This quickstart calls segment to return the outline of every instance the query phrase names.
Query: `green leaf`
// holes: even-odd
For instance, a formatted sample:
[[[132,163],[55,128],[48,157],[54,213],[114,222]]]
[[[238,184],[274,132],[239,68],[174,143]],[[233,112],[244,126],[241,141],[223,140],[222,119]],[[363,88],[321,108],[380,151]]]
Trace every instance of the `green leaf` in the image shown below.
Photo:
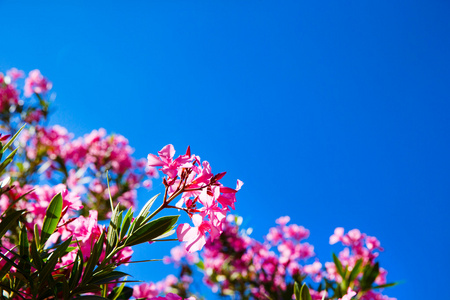
[[[333,253],[333,260],[335,264],[336,268],[338,272],[342,278],[345,278],[345,273],[343,269],[343,267],[340,261],[337,256]]]
[[[123,272],[117,271],[112,271],[105,274],[103,274],[99,276],[93,276],[89,283],[96,284],[105,284],[110,283],[122,277],[129,276],[129,274]]]
[[[396,286],[397,285],[401,283],[399,282],[395,282],[391,283],[387,283],[382,285],[374,286],[373,285],[372,289],[380,289],[390,287]]]
[[[130,208],[127,212],[124,217],[123,223],[120,230],[120,240],[122,240],[125,236],[127,233],[131,223],[133,215],[133,210]]]
[[[114,300],[127,300],[132,297],[133,291],[133,289],[125,286],[125,282],[123,282],[119,287],[115,287],[108,297],[109,299]]]
[[[36,241],[33,241],[30,246],[30,253],[31,257],[33,260],[33,264],[38,271],[42,270],[42,268],[44,264],[44,262],[40,256],[37,250],[37,248]]]
[[[41,290],[45,284],[51,283],[53,280],[52,273],[55,269],[55,267],[60,258],[65,255],[65,251],[72,241],[72,237],[69,237],[69,239],[60,244],[50,255],[47,261],[40,272],[39,271],[40,285]]]
[[[25,272],[13,261],[16,259],[11,259],[7,257],[7,256],[0,252],[0,257],[7,262],[16,268],[18,272],[22,273],[25,277],[26,276]]]
[[[20,298],[25,299],[22,295],[21,292],[17,291],[18,290],[12,289],[12,288],[1,283],[0,284],[0,289],[1,289],[5,290],[9,292],[13,292],[20,297]]]
[[[119,203],[114,210],[111,217],[110,224],[108,228],[107,237],[106,251],[105,252],[107,256],[110,252],[115,246],[118,241],[119,231],[119,217],[122,215],[118,213],[119,207]]]
[[[301,288],[300,295],[301,293],[301,300],[312,300],[309,290],[309,289],[305,283],[304,283]]]
[[[80,249],[78,249],[77,254],[70,276],[69,280],[69,284],[70,290],[73,290],[77,284],[78,284],[82,274],[84,261],[83,263],[83,255]]]
[[[35,245],[37,248],[38,249],[40,248],[40,244],[39,231],[38,226],[36,223],[34,226],[34,233],[33,231],[34,237]]]
[[[87,261],[85,269],[83,275],[82,282],[85,283],[93,276],[92,272],[99,261],[103,248],[103,245],[105,237],[105,232],[102,232],[101,236],[99,238],[95,244],[93,248],[90,256]]]
[[[0,165],[0,172],[4,170],[12,161],[18,149],[16,149],[12,151],[7,157]]]
[[[3,153],[8,149],[18,136],[22,130],[23,130],[26,125],[25,123],[16,133],[3,147],[1,151]]]
[[[144,220],[146,219],[153,204],[157,198],[160,194],[158,194],[153,197],[145,204],[136,218],[134,222],[135,226],[136,227],[134,227],[137,231],[141,225],[144,224]]]
[[[14,205],[22,199],[27,195],[34,191],[34,189],[32,189],[27,192],[23,194],[22,195],[11,202],[9,203],[9,207],[1,214],[2,218],[3,216],[8,214],[12,211],[15,211],[14,206]]]
[[[173,228],[174,224],[178,221],[179,216],[164,216],[142,226],[134,232],[130,234],[129,238],[126,241],[126,246],[131,246],[139,244],[150,241],[162,235]]]
[[[301,297],[301,291],[297,282],[295,282],[294,285],[294,291],[295,299],[298,300],[302,300]]]
[[[0,283],[1,281],[6,274],[9,273],[10,270],[12,266],[13,265],[9,262],[7,260],[0,270]],[[1,262],[1,258],[0,260]]]
[[[22,226],[19,236],[20,243],[19,248],[19,253],[22,259],[19,263],[19,267],[20,267],[24,270],[27,275],[30,275],[31,267],[29,255],[29,244],[27,234],[26,226]]]
[[[62,211],[63,201],[61,193],[58,193],[51,201],[45,215],[41,234],[40,245],[43,247],[48,239],[55,231],[60,220]]]
[[[347,287],[355,280],[361,271],[363,261],[364,260],[360,259],[355,263],[355,265],[349,275],[347,281],[348,282]]]
[[[102,289],[97,285],[81,285],[73,290],[72,295],[73,296],[84,293],[88,293],[90,292],[92,293],[100,291]],[[80,298],[88,300],[88,299],[81,297],[89,297],[87,296],[80,296],[74,299],[78,299]],[[98,299],[105,299],[103,298],[96,298],[93,300]],[[98,297],[100,296],[96,296],[94,297]]]
[[[379,274],[379,264],[378,262],[373,265],[374,266],[367,265],[364,269],[363,277],[361,279],[361,287],[362,291],[366,291],[370,289],[371,289],[372,285]]]
[[[24,212],[26,210],[20,210],[18,211],[13,211],[7,215],[2,218],[0,224],[0,238],[4,236],[4,234],[14,226],[17,224],[18,223],[16,223],[19,218]]]
[[[63,299],[66,300],[70,299],[70,288],[68,283],[64,275],[63,274],[62,282],[63,286],[62,290],[63,294]]]
[[[200,261],[195,264],[200,270],[204,270],[204,262],[202,260],[198,260]]]

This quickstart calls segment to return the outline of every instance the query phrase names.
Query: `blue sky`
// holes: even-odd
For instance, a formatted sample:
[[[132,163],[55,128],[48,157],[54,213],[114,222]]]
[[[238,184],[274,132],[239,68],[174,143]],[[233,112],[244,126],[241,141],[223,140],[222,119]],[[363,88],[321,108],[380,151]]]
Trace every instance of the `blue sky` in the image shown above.
[[[388,280],[406,282],[385,292],[400,299],[442,298],[442,287],[446,287],[450,262],[450,225],[448,219],[450,188],[449,124],[450,40],[449,3],[445,1],[317,1],[310,3],[299,1],[164,1],[106,2],[78,1],[77,6],[57,1],[34,1],[10,2],[0,0],[2,35],[0,42],[0,70],[16,67],[28,71],[37,68],[53,82],[57,98],[52,123],[61,124],[79,136],[99,127],[127,136],[138,158],[156,152],[170,142],[182,153],[189,144],[194,152],[210,162],[215,172],[228,171],[224,182],[232,186],[238,177],[246,183],[240,192],[236,210],[254,230],[253,237],[261,237],[279,216],[290,214],[292,221],[311,229],[310,240],[322,261],[331,260],[331,252],[339,249],[328,245],[328,238],[336,227],[357,228],[380,239],[385,251],[380,257],[381,265],[389,271]],[[171,269],[158,263],[147,263],[132,271],[136,279],[157,280]],[[164,250],[149,246],[137,252],[138,258],[159,258]],[[162,189],[157,183],[153,192],[140,192],[139,199],[143,202]]]

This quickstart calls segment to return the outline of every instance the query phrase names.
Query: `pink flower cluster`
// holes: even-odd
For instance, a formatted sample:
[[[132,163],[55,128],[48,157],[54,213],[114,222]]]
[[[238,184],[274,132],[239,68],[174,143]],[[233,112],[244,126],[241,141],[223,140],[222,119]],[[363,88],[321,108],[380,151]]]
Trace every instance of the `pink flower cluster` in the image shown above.
[[[98,224],[98,215],[97,211],[90,211],[88,217],[80,216],[76,218],[68,220],[62,222],[57,232],[54,233],[51,238],[55,242],[59,237],[63,240],[67,240],[70,236],[74,240],[79,241],[80,249],[83,255],[84,262],[88,259],[95,244],[105,229],[104,227]],[[126,247],[120,251],[113,257],[112,261],[117,265],[125,264],[130,261],[133,251],[130,247]],[[73,261],[75,261],[77,253],[77,248],[64,256],[58,266],[66,268],[66,271],[71,270]],[[103,260],[105,256],[105,252],[103,251],[99,261]],[[103,247],[104,251],[106,247],[106,242]]]
[[[345,295],[341,298],[338,300],[351,300],[351,298],[353,298],[357,293],[350,288],[352,287],[349,287],[347,291],[346,295]]]
[[[90,193],[97,195],[98,198],[108,199],[107,186],[104,174],[109,169],[114,180],[120,178],[123,180],[111,186],[111,196],[118,197],[118,201],[125,207],[134,207],[137,196],[136,190],[139,186],[146,172],[152,175],[152,170],[145,170],[145,160],[137,160],[132,157],[133,149],[129,145],[127,139],[120,135],[107,135],[105,129],[93,130],[90,134],[89,134],[72,142],[67,153],[67,160],[71,162],[80,169],[89,171],[97,178],[90,183],[88,188]],[[72,184],[75,185],[79,182],[76,177],[72,177]]]
[[[23,131],[20,138],[21,145],[25,150],[27,159],[33,163],[41,163],[46,168],[40,168],[40,172],[45,171],[47,178],[53,177],[56,171],[60,171],[66,177],[67,187],[81,195],[87,193],[92,200],[100,201],[109,199],[106,178],[106,171],[109,170],[112,179],[110,192],[113,198],[118,200],[125,207],[131,207],[135,205],[137,195],[136,191],[145,176],[155,176],[154,168],[145,167],[145,160],[137,160],[132,157],[133,150],[129,145],[127,139],[120,135],[106,135],[105,129],[95,130],[81,138],[73,140],[73,136],[63,127],[57,125],[50,127],[37,126]],[[151,186],[150,182],[147,178],[147,186]]]
[[[348,266],[349,270],[353,269],[356,263],[359,259],[363,259],[363,264],[374,264],[374,260],[378,257],[379,253],[374,251],[383,251],[378,240],[374,237],[363,234],[357,229],[350,230],[347,234],[344,234],[344,228],[339,227],[335,229],[334,234],[330,238],[330,244],[334,244],[340,241],[345,247],[339,254],[339,258],[344,267]],[[332,262],[327,262],[325,265],[328,274],[328,278],[340,282],[343,280],[337,272],[335,264]],[[387,272],[381,268],[380,273],[376,280],[376,284],[385,284]]]
[[[133,287],[133,297],[137,299],[146,299],[144,300],[159,299],[180,300],[183,298],[171,292],[176,292],[176,288],[174,289],[175,286],[180,283],[177,277],[173,275],[168,275],[166,278],[158,282],[154,283],[153,282],[140,284]],[[185,277],[181,279],[181,284],[185,284],[189,285],[192,281],[191,277]],[[161,294],[166,294],[166,297],[157,297]],[[190,297],[189,300],[195,300],[195,297]],[[184,287],[187,289],[187,286]]]
[[[57,125],[49,127],[37,126],[30,129],[32,130],[26,129],[21,133],[20,140],[25,148],[27,156],[30,160],[34,160],[39,156],[47,155],[51,160],[55,160],[59,157],[65,159],[67,155],[67,152],[70,147],[69,143],[73,137],[64,127]]]
[[[179,267],[183,264],[186,264],[191,265],[195,264],[199,261],[199,257],[197,252],[191,253],[187,252],[185,247],[181,246],[177,246],[172,248],[170,252],[170,256],[165,256],[162,261],[166,264],[172,264],[177,267]]]
[[[186,251],[191,252],[200,250],[206,242],[206,234],[209,233],[212,239],[216,238],[222,233],[226,215],[230,210],[235,208],[234,204],[236,200],[235,194],[241,187],[243,183],[238,180],[235,189],[223,186],[219,181],[226,173],[221,173],[214,175],[208,162],[206,161],[201,162],[200,157],[195,155],[191,155],[189,147],[186,154],[174,158],[175,150],[172,145],[167,145],[158,152],[158,156],[151,154],[148,155],[148,166],[153,167],[160,167],[162,171],[166,176],[163,181],[166,187],[166,195],[163,203],[167,207],[179,208],[187,212],[191,218],[194,226],[186,223],[178,225],[177,234],[179,241],[186,242]],[[175,206],[171,206],[168,204],[180,194],[181,198]]]
[[[39,70],[35,69],[35,70],[30,71],[28,77],[25,79],[24,94],[25,97],[31,97],[34,93],[39,94],[44,94],[49,91],[52,87],[52,83],[46,78],[41,74]]]
[[[27,226],[32,232],[34,224],[37,224],[39,229],[41,228],[46,211],[51,201],[55,195],[61,192],[63,199],[63,219],[67,220],[68,217],[76,215],[77,211],[84,207],[83,206],[79,196],[71,192],[67,191],[66,186],[62,184],[57,185],[52,187],[47,185],[39,186],[26,185],[22,187],[17,183],[12,184],[16,187],[5,194],[0,195],[0,211],[4,211],[8,208],[14,205],[15,208],[27,210],[26,219],[28,222]],[[27,194],[24,198],[16,202],[16,201],[20,196],[32,190],[32,192]]]
[[[251,296],[255,298],[263,298],[268,294],[286,290],[289,278],[300,274],[311,275],[321,277],[321,263],[315,262],[310,265],[304,265],[301,261],[305,262],[314,256],[314,250],[312,246],[301,241],[309,236],[309,231],[304,228],[295,224],[287,225],[290,217],[282,217],[277,220],[278,226],[270,229],[268,234],[265,238],[267,242],[263,243],[249,237],[246,233],[239,230],[239,224],[234,223],[240,219],[230,215],[225,223],[224,232],[218,241],[208,240],[202,255],[205,271],[205,282],[216,291],[220,288],[223,293],[227,293],[227,289],[233,290],[232,282],[238,278],[242,281],[252,283],[247,288]],[[210,279],[214,277],[220,278],[219,282],[215,282]]]
[[[12,105],[17,105],[19,100],[19,93],[9,76],[6,76],[2,73],[0,73],[0,112],[7,111],[9,111],[9,107]]]
[[[165,296],[166,297],[158,297],[152,298],[149,300],[180,300],[184,299],[180,296],[172,293],[170,293]],[[185,298],[185,300],[195,300],[195,298],[193,297],[188,297],[190,298]]]
[[[355,267],[357,260],[362,260],[364,265],[375,265],[375,259],[379,256],[379,251],[384,251],[376,237],[368,236],[357,229],[352,229],[347,234],[341,226],[335,229],[334,233],[329,240],[330,244],[334,244],[340,242],[346,247],[339,253],[338,257],[343,267],[351,271]],[[338,272],[334,262],[325,262],[326,272],[326,277],[337,282],[342,282],[342,279]],[[360,299],[363,300],[395,300],[395,298],[390,298],[378,292],[371,290],[363,295]],[[387,271],[380,267],[379,270],[379,274],[375,280],[375,284],[380,285],[386,284]],[[355,279],[354,284],[357,289],[358,287],[358,279],[362,276],[362,273]]]
[[[281,217],[276,220],[277,226],[270,228],[262,243],[248,236],[252,230],[244,230],[239,228],[243,218],[228,215],[225,222],[222,235],[217,239],[208,239],[200,255],[202,260],[195,264],[201,268],[204,275],[204,281],[214,292],[218,292],[222,295],[234,295],[241,299],[285,299],[292,296],[294,282],[308,282],[310,287],[310,293],[313,300],[322,300],[324,296],[337,298],[336,293],[340,294],[340,300],[350,300],[359,292],[358,299],[367,300],[396,300],[371,289],[361,289],[360,284],[363,270],[350,284],[349,288],[344,295],[332,288],[341,286],[342,278],[338,275],[335,264],[327,262],[325,269],[315,256],[313,247],[304,241],[309,235],[309,231],[304,227],[289,223],[289,216]],[[351,271],[359,259],[363,265],[361,271],[367,263],[374,267],[374,260],[382,249],[378,240],[374,237],[367,236],[355,229],[345,234],[343,228],[338,228],[330,239],[331,244],[340,241],[347,247],[340,253],[339,258],[343,267]],[[188,257],[188,253],[176,248],[171,251],[173,258],[164,258],[164,262],[171,262],[182,269],[182,274],[190,272],[188,266],[193,264]],[[386,271],[380,267],[380,272],[375,281],[375,285],[381,285],[386,283]],[[318,288],[314,289],[315,284]]]

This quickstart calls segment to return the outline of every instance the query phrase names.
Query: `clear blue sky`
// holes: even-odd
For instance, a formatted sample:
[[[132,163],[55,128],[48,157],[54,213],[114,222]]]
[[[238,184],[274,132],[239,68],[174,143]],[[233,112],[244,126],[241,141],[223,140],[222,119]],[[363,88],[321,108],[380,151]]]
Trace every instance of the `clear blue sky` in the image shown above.
[[[356,228],[379,238],[386,250],[381,256],[381,265],[389,271],[388,279],[407,281],[386,293],[399,299],[443,299],[448,286],[450,235],[449,211],[450,183],[450,97],[450,4],[446,1],[285,1],[217,1],[107,1],[103,2],[79,1],[79,5],[69,5],[62,1],[0,1],[1,25],[0,52],[0,69],[4,71],[14,66],[27,71],[38,68],[53,81],[57,108],[52,120],[80,136],[98,127],[125,135],[136,150],[136,156],[143,157],[169,143],[181,152],[190,144],[194,152],[211,163],[214,171],[228,171],[226,183],[232,185],[238,177],[246,183],[238,198],[237,211],[254,230],[253,237],[261,237],[279,216],[290,215],[293,221],[312,230],[310,240],[322,261],[329,260],[331,252],[338,249],[328,245],[328,239],[335,227]],[[147,263],[132,271],[136,279],[156,280],[171,269],[158,263]],[[164,254],[151,245],[138,252],[138,258],[158,258]],[[142,202],[161,189],[157,184],[154,192],[142,192],[139,197]]]

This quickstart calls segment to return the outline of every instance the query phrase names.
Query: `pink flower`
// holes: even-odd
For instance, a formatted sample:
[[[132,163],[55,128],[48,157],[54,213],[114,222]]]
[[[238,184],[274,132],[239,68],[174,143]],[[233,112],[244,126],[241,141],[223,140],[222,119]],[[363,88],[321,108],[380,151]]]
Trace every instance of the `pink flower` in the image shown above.
[[[179,171],[183,168],[187,168],[192,166],[192,161],[194,157],[190,155],[189,147],[186,155],[181,155],[176,159],[174,161],[173,156],[175,155],[175,151],[174,146],[170,144],[163,147],[158,153],[159,157],[153,154],[148,154],[148,166],[153,167],[162,167],[162,172],[170,178],[176,178]]]
[[[347,294],[345,295],[341,298],[339,299],[344,300],[349,300],[357,294],[356,292],[351,289],[351,287],[349,287],[347,291]]]
[[[16,69],[18,68],[11,68],[11,69],[7,71],[7,75],[14,81],[15,81],[20,78],[23,78],[24,76],[24,72],[21,70]]]
[[[25,97],[30,97],[35,93],[40,94],[45,93],[51,89],[52,88],[52,84],[51,82],[46,79],[48,78],[43,77],[39,70],[35,69],[35,70],[30,71],[28,76],[25,80],[24,93]]]
[[[185,248],[181,246],[177,246],[173,248],[170,251],[171,256],[170,257],[166,256],[162,259],[165,264],[173,263],[177,267],[181,265],[184,259],[189,265],[199,262],[199,258],[197,253],[188,253]]]
[[[185,223],[178,226],[177,231],[178,240],[181,242],[186,242],[186,251],[190,253],[201,250],[204,245],[205,245],[206,241],[206,232],[211,231],[211,226],[209,222],[202,220],[202,218],[198,213],[192,217],[193,224],[194,222],[195,227],[191,227],[189,224]]]
[[[339,227],[334,230],[334,234],[331,236],[330,237],[329,242],[331,245],[336,243],[342,240],[342,238],[344,234],[344,229],[343,227]]]
[[[182,300],[182,297],[178,295],[172,293],[168,293],[165,297],[156,297],[149,299],[152,300]],[[189,299],[196,299],[192,297],[191,297],[187,299],[191,300]]]
[[[379,240],[375,237],[367,236],[366,239],[366,244],[367,248],[371,251],[376,250],[382,251],[384,250],[380,245],[380,244]]]
[[[322,278],[322,265],[319,261],[315,261],[313,264],[309,265],[305,265],[303,268],[303,272],[311,277],[315,282],[319,282]]]
[[[133,295],[137,300],[138,298],[149,299],[155,297],[159,294],[159,292],[156,287],[157,286],[153,283],[142,283],[144,284],[137,285],[133,287]]]
[[[288,216],[284,216],[282,217],[281,217],[277,219],[276,219],[275,223],[281,225],[281,226],[285,226],[290,220],[290,217]]]

